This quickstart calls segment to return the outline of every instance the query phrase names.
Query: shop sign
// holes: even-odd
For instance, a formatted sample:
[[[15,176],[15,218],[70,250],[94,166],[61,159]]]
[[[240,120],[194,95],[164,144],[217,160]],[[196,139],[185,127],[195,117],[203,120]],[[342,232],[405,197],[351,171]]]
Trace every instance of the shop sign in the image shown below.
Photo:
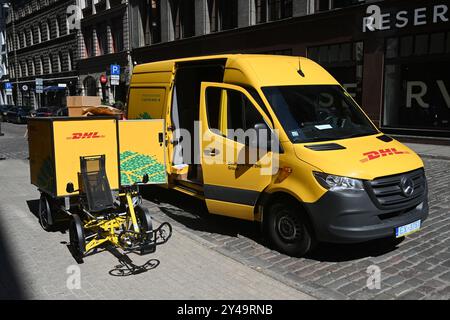
[[[449,6],[446,4],[441,4],[430,7],[423,7],[407,10],[402,10],[395,12],[387,12],[383,13],[379,5],[372,5],[368,6],[366,12],[367,16],[363,18],[363,32],[385,31],[396,28],[400,29],[409,26],[422,26],[430,24],[444,23],[449,21]]]

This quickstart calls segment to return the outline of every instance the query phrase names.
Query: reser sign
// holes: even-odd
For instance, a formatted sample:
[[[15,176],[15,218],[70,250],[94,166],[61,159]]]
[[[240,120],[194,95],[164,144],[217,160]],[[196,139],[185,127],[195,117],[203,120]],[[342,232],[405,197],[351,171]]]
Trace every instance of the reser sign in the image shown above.
[[[423,26],[429,24],[445,23],[449,21],[449,9],[447,4],[441,4],[430,7],[422,7],[410,10],[403,10],[392,13],[393,12],[383,13],[379,5],[372,5],[368,6],[366,12],[367,16],[363,18],[363,32],[385,31],[395,28],[401,29],[410,26]]]

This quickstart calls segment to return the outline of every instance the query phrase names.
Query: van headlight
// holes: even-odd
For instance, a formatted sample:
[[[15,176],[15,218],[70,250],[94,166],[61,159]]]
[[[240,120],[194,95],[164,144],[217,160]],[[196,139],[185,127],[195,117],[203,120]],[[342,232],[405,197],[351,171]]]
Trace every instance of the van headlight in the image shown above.
[[[328,174],[319,172],[313,172],[314,176],[319,183],[325,188],[331,191],[359,191],[364,190],[363,182],[360,180],[352,178],[333,175]]]

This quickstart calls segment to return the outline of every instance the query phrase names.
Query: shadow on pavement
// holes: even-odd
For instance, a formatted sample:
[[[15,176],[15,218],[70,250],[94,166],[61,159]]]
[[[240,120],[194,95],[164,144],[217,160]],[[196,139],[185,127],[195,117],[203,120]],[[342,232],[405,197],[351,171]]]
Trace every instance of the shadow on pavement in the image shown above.
[[[20,280],[20,278],[17,273],[15,262],[14,255],[14,250],[9,246],[9,242],[2,229],[2,225],[0,223],[0,300],[17,300],[26,299],[26,295],[24,291],[24,287]]]
[[[64,216],[58,213],[55,225],[55,226],[50,232],[59,232],[63,234],[65,234],[68,229],[69,225],[69,221],[70,221],[67,216]],[[37,200],[27,200],[27,204],[30,211],[36,218],[37,219],[36,223],[39,224],[39,199],[35,199]],[[47,231],[41,230],[45,233]]]
[[[141,192],[144,198],[157,204],[162,213],[188,228],[195,231],[200,231],[235,237],[239,235],[249,238],[261,245],[272,249],[269,243],[262,236],[259,225],[255,223],[236,219],[209,214],[203,201],[194,198],[176,191],[168,190],[159,187],[149,186],[151,187],[142,188]],[[320,243],[314,251],[309,254],[304,258],[324,262],[340,262],[356,260],[368,257],[375,257],[383,255],[396,249],[403,239],[380,239],[367,242],[355,244],[342,244]]]
[[[117,265],[111,270],[109,272],[110,275],[120,277],[135,275],[143,273],[156,268],[159,266],[160,262],[158,259],[149,259],[146,263],[142,265],[138,265],[134,264],[130,257],[126,254],[121,253],[117,248],[108,245],[107,250],[118,259],[119,265]]]
[[[208,213],[207,209],[203,201],[194,198],[179,192],[168,190],[158,187],[149,186],[141,189],[141,193],[144,198],[155,203],[164,214],[183,225],[192,230],[218,234],[234,237],[242,235],[262,244],[263,240],[259,228],[258,224],[248,221],[241,220],[223,216],[215,215]]]
[[[342,244],[322,243],[312,252],[307,255],[306,258],[323,262],[342,262],[356,260],[369,257],[378,257],[395,250],[397,247],[404,239],[400,238],[401,239],[382,239],[374,240],[362,243],[352,244]]]

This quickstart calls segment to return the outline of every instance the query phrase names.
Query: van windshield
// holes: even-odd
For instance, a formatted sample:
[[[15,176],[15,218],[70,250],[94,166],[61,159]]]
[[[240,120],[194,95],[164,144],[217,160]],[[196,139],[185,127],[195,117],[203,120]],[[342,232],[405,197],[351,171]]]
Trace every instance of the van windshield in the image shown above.
[[[301,85],[295,86],[264,87],[262,89],[271,106],[290,139],[294,143],[314,142],[343,139],[377,134],[379,132],[345,91],[339,85]]]

